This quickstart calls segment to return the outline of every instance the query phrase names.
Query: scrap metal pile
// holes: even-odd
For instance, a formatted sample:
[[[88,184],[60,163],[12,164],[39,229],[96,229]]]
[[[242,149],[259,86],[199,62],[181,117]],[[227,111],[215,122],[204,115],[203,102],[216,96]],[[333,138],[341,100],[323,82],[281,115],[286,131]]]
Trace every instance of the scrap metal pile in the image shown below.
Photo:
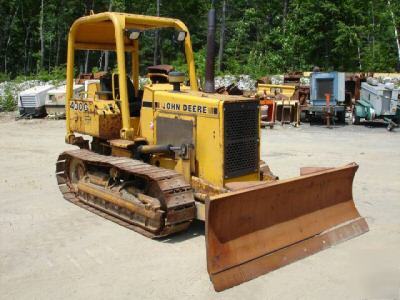
[[[237,76],[231,75],[227,75],[223,76],[215,77],[215,84],[216,92],[220,94],[237,95],[244,95],[244,94],[248,95],[254,93],[256,90],[256,81],[252,79],[249,75],[241,75]]]

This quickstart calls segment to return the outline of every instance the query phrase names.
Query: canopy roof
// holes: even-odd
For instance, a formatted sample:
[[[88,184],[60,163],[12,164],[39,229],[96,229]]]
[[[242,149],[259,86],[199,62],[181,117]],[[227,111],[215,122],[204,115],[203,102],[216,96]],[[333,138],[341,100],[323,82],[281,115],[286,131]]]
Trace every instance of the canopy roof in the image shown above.
[[[111,12],[103,12],[105,13],[93,14],[77,19],[71,26],[68,38],[67,65],[67,91],[66,96],[67,102],[66,104],[69,108],[69,102],[73,95],[74,66],[75,54],[75,50],[79,49],[84,50],[115,50],[116,52],[119,77],[119,83],[122,121],[121,138],[125,139],[134,136],[134,130],[131,126],[130,111],[127,91],[125,50],[131,52],[132,73],[133,83],[137,92],[139,89],[139,40],[129,40],[125,31],[126,29],[147,30],[151,29],[172,28],[177,30],[186,32],[184,43],[188,72],[190,83],[190,88],[194,91],[198,90],[193,53],[190,37],[187,27],[180,20],[168,18]],[[73,136],[73,132],[70,128],[69,119],[70,121],[69,110],[67,108],[67,139]]]
[[[114,50],[116,42],[115,36],[122,30],[129,29],[146,30],[166,28],[173,28],[180,31],[186,31],[188,36],[188,30],[184,23],[177,19],[132,14],[109,12],[103,12],[105,13],[94,14],[77,19],[70,28],[70,35],[74,36],[75,49],[111,50]],[[124,34],[124,42],[127,52],[131,47],[132,43]]]

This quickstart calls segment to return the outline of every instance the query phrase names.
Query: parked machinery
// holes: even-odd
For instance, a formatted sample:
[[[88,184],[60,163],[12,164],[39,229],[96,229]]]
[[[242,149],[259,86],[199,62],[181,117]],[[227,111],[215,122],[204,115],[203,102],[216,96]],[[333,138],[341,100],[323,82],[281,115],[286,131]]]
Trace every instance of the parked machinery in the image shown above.
[[[317,119],[325,119],[329,113],[329,117],[334,121],[332,122],[338,121],[341,123],[345,123],[345,81],[345,73],[339,72],[315,72],[311,74],[311,86],[310,105],[307,112],[308,117],[311,121]],[[327,103],[328,94],[329,96],[329,107]]]
[[[221,291],[368,231],[368,226],[355,207],[352,194],[353,179],[358,166],[354,163],[334,168],[304,168],[299,177],[271,182],[267,166],[260,162],[260,121],[259,100],[242,96],[214,94],[213,56],[215,27],[215,9],[209,12],[209,29],[205,93],[198,90],[194,60],[189,31],[181,21],[175,19],[108,12],[83,17],[75,21],[69,31],[67,65],[66,142],[79,147],[61,153],[56,164],[56,178],[65,199],[79,206],[151,238],[159,238],[187,229],[195,218],[204,220],[208,272],[216,290]],[[141,31],[174,29],[177,41],[184,44],[189,80],[189,85],[184,85],[185,74],[177,71],[168,72],[168,83],[156,83],[145,85],[141,90],[139,84],[139,40]],[[92,82],[84,99],[73,97],[74,51],[88,49],[95,51],[116,51],[118,73],[103,75],[98,83]]]
[[[65,117],[65,100],[66,86],[64,85],[59,87],[52,89],[47,92],[45,104],[45,108],[48,115],[54,117],[61,118]],[[84,85],[74,84],[73,88],[74,98],[80,98],[80,93],[84,91]]]
[[[300,109],[299,100],[292,99],[297,88],[295,85],[290,85],[282,84],[284,85],[258,83],[257,88],[257,94],[260,98],[260,104],[267,107],[262,108],[262,112],[268,112],[262,115],[262,126],[268,125],[271,129],[276,121],[280,122],[282,125],[291,123],[296,127],[300,125]]]
[[[352,120],[353,124],[360,124],[361,121],[379,121],[387,124],[387,128],[390,132],[394,127],[398,127],[400,119],[400,89],[395,87],[393,83],[387,83],[383,84],[372,78],[368,78],[367,82],[363,82],[361,85],[361,93],[360,100],[356,101],[353,111]]]
[[[51,85],[44,85],[42,86],[36,86],[32,88],[26,90],[19,93],[18,98],[18,104],[19,112],[21,117],[42,117],[46,115],[45,104],[47,92],[55,86]]]

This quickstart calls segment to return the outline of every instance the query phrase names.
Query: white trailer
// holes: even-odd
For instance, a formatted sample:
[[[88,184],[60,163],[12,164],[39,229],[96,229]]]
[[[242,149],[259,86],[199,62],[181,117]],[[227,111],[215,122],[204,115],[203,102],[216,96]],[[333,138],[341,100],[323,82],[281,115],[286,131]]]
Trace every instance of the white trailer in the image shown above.
[[[50,115],[60,117],[64,117],[65,115],[66,91],[66,86],[64,85],[59,87],[52,89],[47,92],[47,95],[45,105],[46,111],[48,115]],[[79,98],[81,92],[84,91],[84,85],[74,85],[73,90],[74,95],[72,96],[75,98]]]
[[[389,126],[387,128],[390,132],[394,127],[399,127],[400,121],[400,89],[395,87],[393,83],[389,83],[383,84],[379,83],[375,80],[369,78],[367,81],[361,84],[361,94],[360,99],[356,103],[353,110],[353,124],[360,124],[361,121],[367,121],[371,122],[374,121],[383,122]]]
[[[52,85],[45,85],[41,86],[36,86],[21,92],[18,95],[18,103],[19,111],[21,116],[28,116],[41,117],[46,115],[45,104],[47,92],[55,86]]]

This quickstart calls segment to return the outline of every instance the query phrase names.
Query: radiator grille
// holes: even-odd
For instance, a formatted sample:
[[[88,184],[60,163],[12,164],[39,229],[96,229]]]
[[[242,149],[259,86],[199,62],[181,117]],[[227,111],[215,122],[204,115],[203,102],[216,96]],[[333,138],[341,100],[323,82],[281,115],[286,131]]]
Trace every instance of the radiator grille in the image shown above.
[[[21,106],[24,107],[28,108],[31,107],[36,107],[36,100],[35,96],[22,96],[20,97],[21,101]]]
[[[390,109],[390,105],[392,96],[392,91],[385,91],[387,90],[383,91],[382,104],[382,109],[381,114],[389,114],[391,113]]]
[[[257,101],[252,101],[250,102],[238,102],[230,103],[228,102],[224,104],[224,178],[230,178],[235,177],[251,173],[257,171],[259,166],[259,105]]]

